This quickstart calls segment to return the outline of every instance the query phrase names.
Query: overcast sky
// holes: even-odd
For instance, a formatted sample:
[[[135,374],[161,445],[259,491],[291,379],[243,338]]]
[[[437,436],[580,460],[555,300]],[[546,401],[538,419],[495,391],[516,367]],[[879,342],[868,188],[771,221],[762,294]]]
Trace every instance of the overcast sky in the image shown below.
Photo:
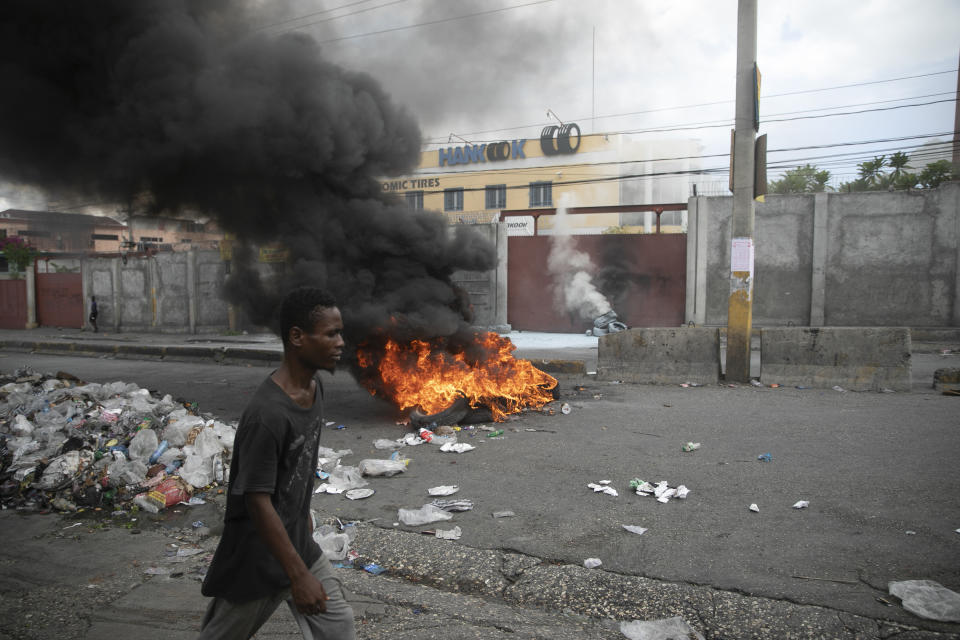
[[[699,127],[706,122],[718,127],[636,134],[640,139],[676,136],[701,140],[707,154],[727,152],[734,111],[737,1],[733,0],[695,0],[668,2],[645,0],[378,0],[366,1],[270,0],[280,13],[265,19],[267,25],[291,18],[306,17],[267,28],[272,34],[292,29],[320,40],[326,55],[340,65],[372,74],[418,118],[426,141],[446,145],[452,133],[471,142],[538,135],[550,109],[566,122],[577,121],[585,132],[635,131],[658,127]],[[761,112],[769,150],[952,132],[960,39],[960,3],[955,0],[862,0],[858,2],[759,0],[757,61],[762,73]],[[873,152],[908,148],[928,141],[921,138],[875,145],[770,154],[770,161],[811,161],[832,170],[837,180],[855,178],[856,163]],[[842,116],[774,122],[769,120],[822,114],[811,110],[856,111],[935,101],[939,104]],[[781,94],[927,74],[919,78],[777,97]],[[852,151],[859,156],[838,161],[824,156]],[[725,165],[726,159],[704,160],[705,167]]]

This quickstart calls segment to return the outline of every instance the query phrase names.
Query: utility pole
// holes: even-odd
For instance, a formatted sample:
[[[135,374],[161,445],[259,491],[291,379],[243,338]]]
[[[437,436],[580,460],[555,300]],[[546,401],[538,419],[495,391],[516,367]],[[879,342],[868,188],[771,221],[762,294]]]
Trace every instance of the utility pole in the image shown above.
[[[745,382],[750,380],[752,317],[752,300],[754,273],[754,182],[755,126],[758,116],[756,111],[757,81],[756,53],[757,49],[757,0],[738,0],[736,91],[733,172],[733,209],[731,231],[731,263],[726,352],[726,380]]]
[[[957,85],[955,107],[955,121],[953,135],[952,162],[954,172],[960,172],[960,71],[958,71]],[[960,66],[960,60],[958,60],[958,66]]]

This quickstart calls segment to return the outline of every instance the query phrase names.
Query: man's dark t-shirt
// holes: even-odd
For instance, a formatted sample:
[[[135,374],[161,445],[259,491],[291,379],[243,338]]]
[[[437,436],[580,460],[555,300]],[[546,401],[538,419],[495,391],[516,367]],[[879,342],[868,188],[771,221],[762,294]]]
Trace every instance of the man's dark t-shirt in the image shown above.
[[[259,387],[242,415],[236,434],[231,465],[224,532],[202,586],[203,595],[241,602],[262,598],[288,587],[290,582],[283,568],[260,537],[246,508],[244,493],[267,492],[292,543],[308,568],[321,556],[320,548],[313,539],[310,523],[310,508],[322,421],[322,388],[319,378],[313,407],[305,409],[296,404],[269,376]]]

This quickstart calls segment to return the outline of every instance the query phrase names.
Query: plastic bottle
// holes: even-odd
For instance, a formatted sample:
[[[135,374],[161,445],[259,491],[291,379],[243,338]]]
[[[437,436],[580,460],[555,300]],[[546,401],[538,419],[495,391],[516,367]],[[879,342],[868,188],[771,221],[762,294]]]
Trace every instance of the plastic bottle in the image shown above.
[[[159,445],[156,450],[152,453],[149,459],[149,464],[154,464],[168,448],[169,444],[167,440],[163,440]]]
[[[492,432],[486,435],[488,436],[485,437],[491,438],[503,435],[504,431],[504,430],[500,429]]]
[[[426,442],[430,442],[433,438],[433,432],[425,428],[421,428],[418,432],[419,437]]]

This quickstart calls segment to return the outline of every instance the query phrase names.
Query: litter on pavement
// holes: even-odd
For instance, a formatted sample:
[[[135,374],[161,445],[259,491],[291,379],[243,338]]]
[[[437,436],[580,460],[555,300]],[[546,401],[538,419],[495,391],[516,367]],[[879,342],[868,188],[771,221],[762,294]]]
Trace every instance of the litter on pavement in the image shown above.
[[[189,504],[193,494],[204,487],[226,484],[236,427],[200,413],[195,403],[175,401],[170,395],[159,397],[131,382],[85,383],[68,374],[43,374],[22,368],[11,375],[0,376],[0,410],[0,470],[7,478],[0,486],[0,501],[6,507],[41,510],[49,507],[70,512],[85,508],[136,506],[155,512],[180,503]]]
[[[606,494],[614,497],[618,497],[618,492],[613,487],[609,486],[610,481],[601,481],[598,483],[588,483],[587,487],[591,489],[595,492],[602,492]]]
[[[700,449],[701,443],[688,442],[681,446],[681,450],[685,452],[690,452]]]
[[[455,499],[447,500],[436,499],[430,503],[430,505],[448,512],[460,512],[474,509],[472,500],[467,499],[453,500]]]
[[[903,607],[908,611],[920,617],[947,622],[960,622],[960,594],[944,587],[935,581],[925,580],[911,580],[907,581],[891,581],[888,586],[890,594],[901,599]]]
[[[667,481],[660,481],[655,485],[635,477],[630,483],[631,488],[634,488],[637,495],[644,496],[654,496],[658,502],[667,503],[671,498],[682,499],[686,499],[691,491],[684,485],[679,485],[674,488],[670,487]]]
[[[459,526],[455,526],[452,530],[439,530],[439,529],[435,531],[435,537],[439,539],[456,540],[460,539],[462,535],[462,531]]]
[[[622,525],[623,528],[629,532],[634,533],[638,535],[641,535],[649,529],[633,525]]]
[[[810,505],[808,501],[800,500],[793,505],[792,508],[797,509],[801,509],[806,508]]]
[[[621,622],[620,631],[630,640],[705,640],[704,636],[690,626],[680,616],[666,619],[646,621],[635,620],[630,622]]]
[[[586,558],[583,563],[585,568],[590,569],[596,568],[602,565],[602,561],[598,558]]]
[[[408,509],[400,508],[398,511],[398,519],[404,524],[410,526],[416,526],[440,521],[444,521],[452,519],[452,514],[432,504],[426,504],[418,509]]]
[[[434,487],[428,489],[428,494],[432,496],[444,496],[451,495],[459,491],[459,485],[442,485]]]
[[[758,512],[760,511],[758,505],[755,503],[753,503],[749,505],[749,510],[753,512]]]

